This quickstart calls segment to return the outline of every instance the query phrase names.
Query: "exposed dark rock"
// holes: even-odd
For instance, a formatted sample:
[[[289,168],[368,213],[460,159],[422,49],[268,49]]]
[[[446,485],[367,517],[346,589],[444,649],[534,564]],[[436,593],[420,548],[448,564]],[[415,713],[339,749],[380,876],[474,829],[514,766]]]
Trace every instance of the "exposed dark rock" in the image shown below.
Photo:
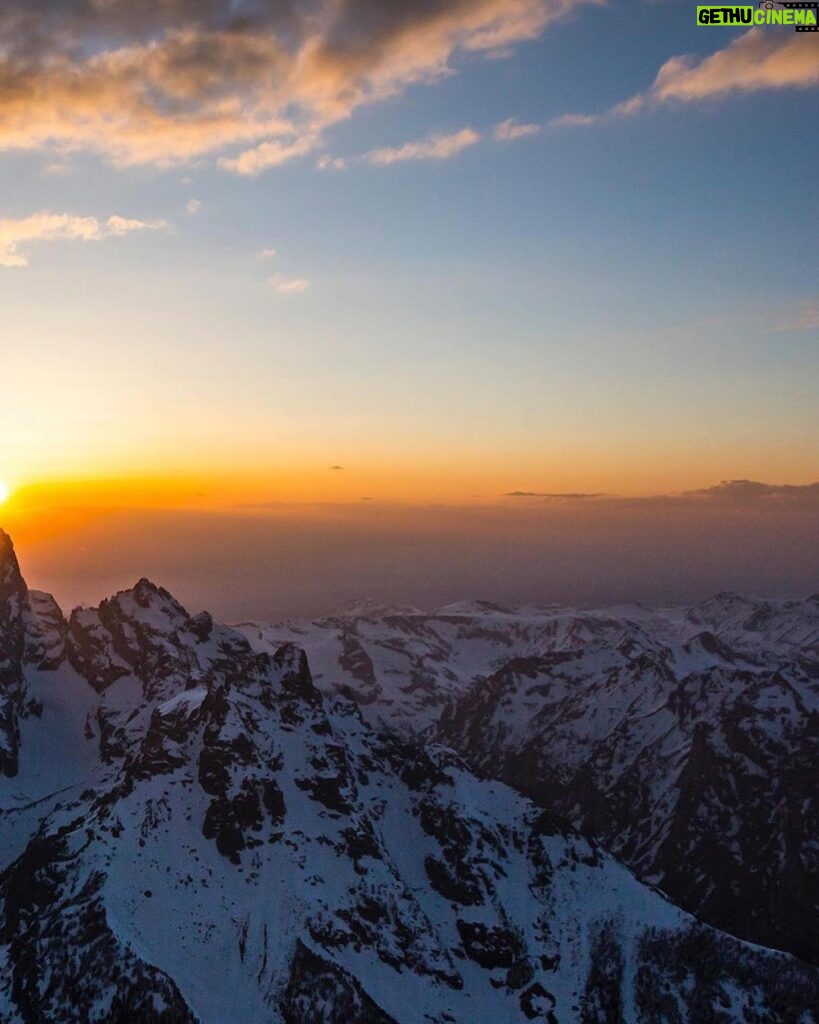
[[[382,1011],[364,991],[359,983],[336,965],[321,958],[299,941],[291,965],[288,983],[279,1005],[285,1024],[374,1024],[396,1024],[395,1020]]]

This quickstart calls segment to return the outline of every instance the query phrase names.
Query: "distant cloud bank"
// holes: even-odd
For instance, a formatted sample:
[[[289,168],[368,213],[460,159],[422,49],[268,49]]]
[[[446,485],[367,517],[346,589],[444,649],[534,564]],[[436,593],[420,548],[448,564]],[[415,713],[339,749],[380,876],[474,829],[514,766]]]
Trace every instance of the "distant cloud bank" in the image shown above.
[[[705,504],[731,506],[782,508],[797,507],[801,509],[814,508],[819,512],[819,482],[806,485],[776,485],[741,479],[723,481],[716,486],[673,494],[664,494],[633,497],[581,492],[557,493],[526,490],[517,490],[505,493],[502,497],[511,498],[542,499],[546,501],[583,501],[594,498],[596,504],[655,506],[659,505],[692,507]]]

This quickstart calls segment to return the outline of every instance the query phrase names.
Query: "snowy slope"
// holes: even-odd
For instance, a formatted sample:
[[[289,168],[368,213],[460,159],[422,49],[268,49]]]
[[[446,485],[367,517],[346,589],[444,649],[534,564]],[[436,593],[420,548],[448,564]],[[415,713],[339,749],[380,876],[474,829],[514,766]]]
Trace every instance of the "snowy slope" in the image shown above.
[[[635,606],[588,610],[556,607],[505,609],[482,602],[463,602],[428,613],[366,606],[314,622],[239,627],[257,650],[273,650],[282,639],[296,639],[307,651],[321,689],[354,693],[369,721],[407,733],[430,735],[456,748],[480,774],[510,782],[568,823],[601,841],[643,878],[707,921],[741,936],[819,961],[819,792],[815,783],[819,755],[819,597],[779,602],[723,593],[693,608],[654,609]]]

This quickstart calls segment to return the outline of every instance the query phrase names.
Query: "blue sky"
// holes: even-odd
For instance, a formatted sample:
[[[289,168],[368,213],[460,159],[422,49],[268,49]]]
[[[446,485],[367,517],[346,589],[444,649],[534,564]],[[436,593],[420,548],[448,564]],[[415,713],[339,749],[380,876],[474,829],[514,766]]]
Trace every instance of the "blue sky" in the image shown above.
[[[449,48],[446,73],[421,84],[390,79],[393,95],[296,130],[308,151],[252,176],[234,173],[218,162],[255,149],[258,140],[180,155],[171,130],[168,161],[142,133],[125,156],[90,137],[80,113],[62,110],[59,137],[17,138],[0,150],[0,220],[12,226],[41,213],[96,218],[99,238],[19,238],[28,266],[0,267],[5,377],[0,429],[0,478],[19,486],[52,478],[196,472],[218,478],[235,471],[282,480],[281,497],[350,499],[363,490],[396,499],[474,500],[515,488],[645,493],[705,486],[727,476],[807,483],[817,476],[817,219],[814,178],[819,162],[819,38],[804,40],[796,53],[791,29],[754,29],[764,48],[729,61],[730,88],[719,66],[697,77],[698,99],[656,98],[651,86],[665,62],[688,53],[693,70],[746,35],[743,30],[697,28],[692,4],[665,3],[581,5],[553,23],[520,32],[496,49]],[[372,164],[361,155],[469,130],[482,138],[447,158]],[[96,53],[114,53],[123,41],[89,33],[76,3],[77,34]],[[126,136],[134,113],[117,97],[104,112]],[[512,117],[532,133],[496,142],[495,126]],[[149,16],[130,46],[164,38]],[[360,473],[328,484],[325,468],[337,462]],[[112,215],[137,220],[144,226],[115,232],[105,226]],[[633,114],[607,113],[634,96],[649,96]],[[568,113],[599,118],[579,126],[550,123]],[[343,170],[315,168],[320,155],[347,160]],[[353,24],[369,40],[366,3]],[[47,75],[38,62],[23,71],[34,78]],[[544,5],[518,0],[526,16]]]

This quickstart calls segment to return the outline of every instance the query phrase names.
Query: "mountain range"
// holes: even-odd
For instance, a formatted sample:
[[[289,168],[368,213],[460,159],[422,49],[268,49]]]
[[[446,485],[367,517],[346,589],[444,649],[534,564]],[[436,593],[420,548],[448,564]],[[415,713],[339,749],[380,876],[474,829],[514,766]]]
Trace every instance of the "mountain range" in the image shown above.
[[[98,606],[64,614],[51,597],[26,587],[10,539],[0,531],[0,1017],[3,1024],[498,1024],[534,1020],[552,1024],[818,1023],[816,791],[819,600],[778,602],[724,595],[687,610],[511,608],[473,601],[430,612],[365,604],[313,622],[221,626],[208,613],[190,614],[169,592],[144,579]]]

